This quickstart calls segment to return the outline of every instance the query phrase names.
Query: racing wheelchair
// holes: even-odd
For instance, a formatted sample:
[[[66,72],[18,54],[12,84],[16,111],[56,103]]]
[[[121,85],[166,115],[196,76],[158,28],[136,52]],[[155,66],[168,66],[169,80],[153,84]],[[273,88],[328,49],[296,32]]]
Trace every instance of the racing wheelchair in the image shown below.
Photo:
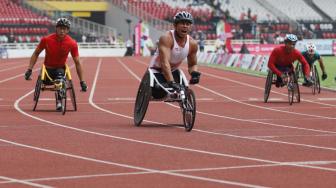
[[[59,95],[59,100],[61,101],[62,107],[60,111],[61,111],[63,115],[64,115],[67,109],[67,95],[68,91],[70,93],[70,97],[74,111],[77,111],[77,107],[75,93],[70,71],[68,65],[65,65],[65,73],[63,78],[61,79],[57,79],[53,80],[48,73],[47,69],[46,68],[43,64],[41,70],[40,74],[37,79],[35,87],[34,97],[33,99],[35,103],[34,104],[33,111],[35,111],[38,103],[41,91],[54,91],[55,93],[56,103]]]
[[[317,68],[315,64],[314,63],[312,67],[311,65],[310,73],[312,84],[311,88],[312,90],[312,94],[314,95],[321,92],[320,79],[319,74],[317,70]],[[298,75],[298,79],[303,78],[304,78],[304,76],[302,70],[302,65],[299,63],[298,63],[295,69],[296,75]]]
[[[148,68],[144,75],[142,79],[139,87],[137,93],[134,110],[134,122],[135,126],[140,126],[143,119],[145,115],[150,101],[178,102],[183,116],[184,127],[187,132],[191,131],[194,125],[196,113],[196,102],[194,92],[188,87],[189,85],[185,75],[180,69],[174,70],[179,72],[173,76],[176,81],[177,79],[181,87],[179,91],[174,90],[174,89],[167,86],[166,85],[165,81],[160,81],[154,73],[152,69]]]
[[[294,97],[299,104],[300,100],[300,92],[297,78],[295,72],[289,69],[285,71],[284,70],[285,77],[283,80],[283,84],[287,87],[288,93],[288,101],[290,105],[292,105],[294,101]],[[264,96],[264,102],[267,104],[270,93],[272,85],[272,84],[276,84],[277,80],[277,75],[275,74],[270,70],[268,70],[268,72],[265,85]]]

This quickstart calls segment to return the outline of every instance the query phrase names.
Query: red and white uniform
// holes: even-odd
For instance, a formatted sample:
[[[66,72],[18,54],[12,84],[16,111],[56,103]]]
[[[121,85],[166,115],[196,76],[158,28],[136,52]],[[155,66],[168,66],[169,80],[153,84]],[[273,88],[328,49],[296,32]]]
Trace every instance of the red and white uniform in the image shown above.
[[[189,35],[187,35],[187,39],[185,44],[183,47],[178,45],[178,44],[176,41],[174,34],[174,30],[170,30],[172,37],[173,35],[174,44],[172,49],[171,50],[170,59],[169,64],[170,62],[171,70],[173,71],[177,69],[185,58],[187,58],[187,57],[189,53]],[[157,50],[154,55],[150,63],[149,67],[154,69],[155,72],[161,69],[161,65],[159,55],[159,50]]]
[[[71,52],[72,57],[78,57],[79,55],[77,42],[67,35],[66,35],[62,41],[57,40],[57,36],[56,33],[54,33],[42,38],[38,46],[38,48],[43,50],[44,49],[46,50],[46,54],[44,63],[47,68],[63,68],[66,62],[69,53]]]

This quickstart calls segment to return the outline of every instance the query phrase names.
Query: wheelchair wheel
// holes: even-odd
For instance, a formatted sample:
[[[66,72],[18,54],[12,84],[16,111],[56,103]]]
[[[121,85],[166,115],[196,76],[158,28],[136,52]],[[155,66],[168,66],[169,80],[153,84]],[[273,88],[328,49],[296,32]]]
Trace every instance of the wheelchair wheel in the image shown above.
[[[185,129],[187,132],[191,131],[194,125],[196,114],[196,102],[194,93],[190,88],[186,89],[186,97],[184,101],[182,101],[182,106],[183,120]]]
[[[36,109],[40,94],[42,85],[42,81],[40,76],[38,76],[38,78],[36,82],[34,94],[34,98],[33,99],[35,102],[33,109],[34,112],[35,110]]]
[[[291,106],[294,100],[294,92],[295,88],[294,90],[295,84],[293,78],[290,78],[289,82],[287,86],[288,90],[288,97],[289,103]]]
[[[320,93],[320,82],[319,75],[315,64],[312,69],[312,74],[313,72],[312,76],[313,82],[313,94],[317,93],[315,92]]]
[[[271,89],[273,78],[273,72],[270,70],[269,69],[267,76],[265,85],[264,96],[264,102],[267,103]]]
[[[76,97],[75,92],[75,91],[72,80],[69,80],[68,83],[67,91],[68,91],[70,92],[70,96],[73,107],[73,110],[76,111],[77,111]]]
[[[298,78],[297,78],[296,74],[293,75],[294,83],[294,95],[296,99],[296,102],[300,103],[300,91],[298,82]]]
[[[150,76],[148,70],[143,77],[139,86],[136,98],[134,110],[134,122],[135,126],[140,126],[141,123],[146,113],[149,103],[152,92],[150,85]]]
[[[62,115],[64,115],[66,111],[67,97],[67,87],[66,82],[63,82],[62,87],[58,92],[60,92],[61,100],[62,108],[61,113],[62,111]]]

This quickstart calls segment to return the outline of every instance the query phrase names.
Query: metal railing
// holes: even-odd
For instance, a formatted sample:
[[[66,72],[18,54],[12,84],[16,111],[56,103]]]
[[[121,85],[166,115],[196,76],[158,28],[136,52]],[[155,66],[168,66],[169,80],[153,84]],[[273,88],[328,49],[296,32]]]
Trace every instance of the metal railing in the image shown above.
[[[172,23],[156,18],[153,17],[153,15],[149,14],[135,6],[127,2],[129,1],[125,0],[110,0],[110,1],[113,5],[126,12],[141,19],[156,29],[162,31],[173,29],[173,27]]]
[[[117,35],[117,30],[114,28],[87,20],[71,16],[69,13],[61,11],[56,7],[51,6],[48,4],[42,1],[34,1],[30,0],[32,1],[22,1],[24,7],[30,10],[39,14],[39,15],[43,15],[48,17],[54,21],[61,17],[67,17],[71,22],[71,30],[76,33],[88,35],[88,34],[92,35],[92,34],[97,37],[107,37],[112,36],[116,37]],[[38,8],[35,7],[40,7]]]

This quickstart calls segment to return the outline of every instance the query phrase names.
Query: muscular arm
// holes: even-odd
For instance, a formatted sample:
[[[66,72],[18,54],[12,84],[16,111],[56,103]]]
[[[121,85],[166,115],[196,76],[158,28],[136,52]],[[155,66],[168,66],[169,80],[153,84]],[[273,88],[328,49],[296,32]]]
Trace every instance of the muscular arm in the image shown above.
[[[171,72],[171,67],[169,61],[171,57],[170,58],[170,54],[173,43],[172,37],[171,37],[167,34],[162,36],[161,35],[159,42],[159,53],[162,72],[164,76],[167,81],[174,81],[173,76]]]
[[[190,45],[189,54],[187,58],[188,62],[188,70],[189,74],[194,71],[198,71],[197,62],[197,55],[198,47],[196,41],[192,40],[190,40]]]
[[[324,64],[322,59],[320,56],[320,59],[318,59],[319,64],[322,71],[322,73],[326,73],[325,70]]]
[[[303,66],[303,71],[304,69],[305,75],[306,77],[310,77],[310,67],[308,63],[304,57],[301,53],[298,53],[298,59],[302,66]]]
[[[30,63],[29,64],[28,69],[33,69],[33,68],[37,61],[39,55],[42,51],[44,49],[40,49],[38,46],[33,53],[30,59]]]
[[[268,62],[268,66],[271,71],[278,76],[281,76],[282,72],[281,74],[281,71],[278,70],[275,65],[276,60],[278,57],[277,53],[274,49],[271,54]]]
[[[79,59],[78,55],[77,57],[73,57],[74,63],[75,61],[76,70],[78,77],[80,81],[84,81],[83,76],[83,69],[81,64],[79,60]]]

